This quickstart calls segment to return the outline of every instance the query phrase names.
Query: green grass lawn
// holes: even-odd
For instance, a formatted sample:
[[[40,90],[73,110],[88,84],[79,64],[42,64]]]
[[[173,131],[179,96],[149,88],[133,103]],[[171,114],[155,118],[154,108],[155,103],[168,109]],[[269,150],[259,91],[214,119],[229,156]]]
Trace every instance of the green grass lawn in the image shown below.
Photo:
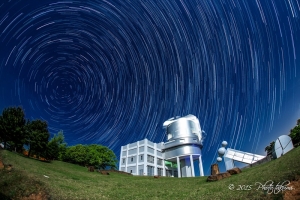
[[[14,167],[11,172],[4,170],[0,170],[0,199],[8,198],[19,198],[20,194],[28,195],[38,191],[43,191],[50,195],[50,199],[130,199],[212,199],[216,200],[221,199],[250,199],[281,198],[281,194],[271,196],[260,190],[256,190],[258,186],[254,183],[259,182],[264,183],[269,180],[273,180],[275,185],[286,180],[293,180],[300,175],[300,148],[296,148],[280,158],[258,166],[246,169],[240,174],[215,182],[206,182],[207,177],[181,178],[162,177],[158,179],[151,177],[132,176],[123,174],[112,173],[109,175],[102,175],[96,172],[88,172],[87,168],[67,163],[56,161],[49,163],[27,158],[12,152],[1,150],[0,155],[5,165],[10,164]],[[252,185],[251,190],[229,190],[228,186],[233,183],[236,189],[240,185]],[[45,174],[49,178],[44,177]]]

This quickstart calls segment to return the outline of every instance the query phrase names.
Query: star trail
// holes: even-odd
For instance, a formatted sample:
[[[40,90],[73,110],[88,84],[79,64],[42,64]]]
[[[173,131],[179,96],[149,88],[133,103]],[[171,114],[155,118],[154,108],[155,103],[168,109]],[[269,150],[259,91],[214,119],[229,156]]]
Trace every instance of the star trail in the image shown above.
[[[146,138],[154,142],[160,142],[166,139],[162,126],[163,122],[171,117],[192,114],[198,117],[202,128],[205,132],[203,155],[204,169],[206,174],[210,164],[216,160],[216,151],[222,140],[227,140],[230,148],[261,154],[264,154],[264,147],[280,135],[285,134],[293,127],[300,116],[300,0],[233,0],[229,1],[177,0],[172,1],[158,0],[95,0],[59,1],[49,0],[37,1],[4,0],[0,1],[0,108],[22,105],[28,119],[42,119],[47,121],[52,135],[63,129],[68,145],[97,143],[108,146],[119,156],[120,146]]]

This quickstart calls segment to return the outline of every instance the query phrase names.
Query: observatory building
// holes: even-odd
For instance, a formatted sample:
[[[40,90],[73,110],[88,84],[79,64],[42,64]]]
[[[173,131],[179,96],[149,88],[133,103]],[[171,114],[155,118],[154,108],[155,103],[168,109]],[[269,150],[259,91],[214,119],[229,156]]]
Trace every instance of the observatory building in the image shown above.
[[[203,170],[201,148],[202,150],[202,133],[199,121],[194,115],[186,115],[188,116],[172,118],[163,123],[163,127],[167,136],[167,142],[154,143],[146,139],[122,146],[121,150],[119,170],[134,174],[135,175],[146,175],[150,176],[157,175],[161,176],[184,177],[195,177],[195,167],[199,167],[200,176],[204,176]],[[194,161],[199,160],[199,166],[194,166]]]

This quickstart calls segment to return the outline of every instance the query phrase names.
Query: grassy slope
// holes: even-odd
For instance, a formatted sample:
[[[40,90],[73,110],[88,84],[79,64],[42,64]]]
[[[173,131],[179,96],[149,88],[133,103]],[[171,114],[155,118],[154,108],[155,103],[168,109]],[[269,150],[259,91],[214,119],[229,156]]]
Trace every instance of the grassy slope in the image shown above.
[[[207,177],[185,178],[172,178],[164,177],[157,179],[150,177],[131,176],[112,173],[109,177],[96,172],[92,173],[87,171],[87,168],[58,161],[47,163],[27,158],[11,152],[5,151],[0,151],[4,164],[13,164],[14,170],[10,173],[0,170],[0,193],[10,197],[16,196],[20,190],[27,196],[35,190],[43,190],[50,194],[51,199],[152,199],[231,199],[259,199],[268,196],[261,190],[256,190],[255,182],[259,182],[264,183],[269,180],[273,180],[275,184],[282,182],[287,179],[291,180],[300,175],[300,148],[296,148],[279,159],[252,168],[246,169],[241,174],[235,175],[217,182],[206,182]],[[248,191],[228,190],[229,184],[240,185],[252,185],[252,189]],[[46,179],[44,175],[50,176]]]

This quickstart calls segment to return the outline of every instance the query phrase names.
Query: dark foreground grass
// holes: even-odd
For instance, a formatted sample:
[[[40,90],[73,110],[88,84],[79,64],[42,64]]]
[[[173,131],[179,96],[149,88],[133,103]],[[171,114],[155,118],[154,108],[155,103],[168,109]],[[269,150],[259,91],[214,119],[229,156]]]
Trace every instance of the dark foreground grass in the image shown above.
[[[269,195],[261,189],[257,190],[258,186],[256,182],[264,183],[269,180],[273,180],[275,185],[286,180],[293,180],[300,175],[300,148],[295,148],[284,156],[278,159],[252,168],[246,169],[240,174],[232,176],[217,182],[206,182],[207,177],[183,178],[174,178],[162,177],[158,179],[151,177],[132,176],[121,174],[112,173],[109,175],[102,175],[96,172],[92,173],[88,172],[87,168],[67,163],[56,161],[49,163],[27,158],[11,152],[2,150],[0,154],[4,163],[13,165],[13,170],[9,173],[4,170],[0,170],[0,197],[16,198],[22,193],[28,196],[30,193],[42,191],[50,195],[50,199],[136,199],[212,199],[216,200],[221,199],[267,199],[282,198],[282,194],[273,195]],[[240,185],[251,185],[249,190],[237,190]],[[228,186],[232,183],[236,188],[229,191]]]

